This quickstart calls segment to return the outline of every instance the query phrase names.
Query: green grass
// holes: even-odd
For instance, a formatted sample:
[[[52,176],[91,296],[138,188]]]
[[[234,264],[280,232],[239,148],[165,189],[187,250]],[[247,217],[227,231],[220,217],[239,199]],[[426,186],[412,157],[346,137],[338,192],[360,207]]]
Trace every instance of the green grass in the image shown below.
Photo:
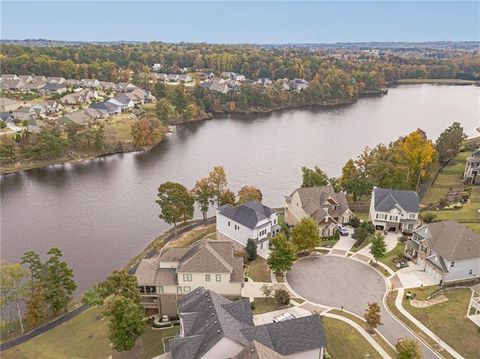
[[[249,268],[248,275],[253,281],[258,282],[271,282],[270,270],[265,259],[259,256],[256,259],[248,264]]]
[[[327,240],[323,240],[321,241],[319,246],[322,247],[332,248],[338,241],[338,239],[331,239]]]
[[[386,265],[394,271],[397,271],[398,269],[393,261],[393,259],[397,258],[402,257],[403,254],[405,249],[405,243],[401,243],[399,242],[394,249],[389,252],[384,256],[379,259],[379,261]]]
[[[106,358],[110,357],[117,358],[132,357],[135,352],[134,358],[148,359],[164,353],[162,338],[174,336],[179,330],[178,326],[160,330],[154,330],[149,326],[145,325],[145,334],[137,340],[136,346],[132,349],[132,353],[128,352],[118,353],[112,350],[108,336],[108,319],[97,319],[102,317],[97,307],[92,307],[65,323],[41,335],[22,344],[2,352],[2,359],[55,359]]]
[[[132,125],[135,117],[129,113],[122,113],[122,114],[111,117],[105,121],[105,139],[108,144],[115,145],[119,142],[132,142],[131,129]]]
[[[456,173],[450,174],[452,173],[446,173],[442,171],[439,175],[435,181],[434,185],[436,186],[457,187],[462,188],[465,186],[462,181],[461,175]]]
[[[368,221],[368,219],[369,213],[367,212],[353,212],[355,216],[361,220],[366,221],[364,222]]]
[[[291,304],[287,305],[279,305],[277,304],[275,299],[273,298],[255,298],[254,301],[255,305],[255,309],[253,309],[253,314],[255,315],[283,309],[288,308],[292,306]]]
[[[347,358],[352,359],[359,358],[381,358],[380,354],[378,353],[358,331],[346,323],[336,319],[324,317],[323,322],[327,338],[328,345],[327,346],[327,351],[330,356],[335,359],[340,359]]]
[[[196,242],[206,238],[206,237],[211,235],[211,234],[215,233],[216,229],[215,224],[210,225],[203,225],[195,228],[184,234],[177,239],[169,242],[168,246],[173,247],[183,247],[192,245]],[[210,237],[209,237],[209,239],[215,239]]]
[[[457,289],[444,292],[443,294],[448,298],[447,302],[440,303],[427,308],[416,308],[411,306],[408,300],[404,299],[403,304],[404,308],[458,352],[467,358],[480,358],[480,330],[475,324],[465,317],[471,294],[471,289]],[[421,297],[418,293],[416,297]],[[425,293],[421,294],[425,297]]]

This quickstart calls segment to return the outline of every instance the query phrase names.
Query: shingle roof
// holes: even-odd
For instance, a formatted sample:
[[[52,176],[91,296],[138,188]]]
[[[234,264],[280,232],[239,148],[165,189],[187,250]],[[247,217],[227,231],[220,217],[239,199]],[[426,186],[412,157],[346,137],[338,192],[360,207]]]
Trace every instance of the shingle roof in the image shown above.
[[[327,345],[326,338],[321,320],[319,315],[313,315],[295,319],[252,327],[249,327],[241,330],[242,334],[249,340],[256,340],[266,346],[283,355],[290,355],[296,353],[318,349]]]
[[[480,258],[480,235],[469,228],[455,221],[449,220],[449,221],[430,223],[419,228],[414,231],[427,241],[429,247],[439,255],[450,261],[474,258]]]
[[[282,359],[286,358],[286,357],[274,351],[266,346],[255,340],[253,340],[239,353],[232,358],[235,359]]]
[[[477,284],[471,287],[473,291],[474,291],[479,294],[480,294],[480,283]]]
[[[247,203],[235,206],[235,207],[229,204],[224,205],[219,208],[219,213],[226,217],[251,229],[255,229],[259,222],[269,218],[273,212],[269,207],[265,206],[259,202],[255,201],[249,201]]]
[[[418,195],[415,191],[407,190],[401,190],[378,188],[374,188],[374,196],[375,200],[374,207],[376,211],[385,212],[389,211],[395,207],[395,205],[399,205],[403,209],[409,212],[419,212],[419,200]]]

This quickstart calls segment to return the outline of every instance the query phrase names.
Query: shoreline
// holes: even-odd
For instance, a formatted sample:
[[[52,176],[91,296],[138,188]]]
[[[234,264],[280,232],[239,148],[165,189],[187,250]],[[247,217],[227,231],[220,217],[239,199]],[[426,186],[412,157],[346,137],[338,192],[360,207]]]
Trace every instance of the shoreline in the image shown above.
[[[134,152],[145,152],[150,150],[162,142],[167,133],[159,142],[151,146],[140,148],[131,147],[120,150],[107,151],[91,154],[87,154],[80,158],[71,160],[69,154],[59,158],[48,160],[43,160],[28,162],[21,164],[16,168],[18,163],[14,163],[6,166],[4,165],[0,166],[0,176],[8,175],[16,173],[38,169],[56,165],[75,164],[80,163],[102,157]],[[348,106],[356,103],[358,99],[352,100],[344,100],[327,103],[315,104],[289,105],[267,109],[253,109],[238,111],[227,112],[225,111],[217,112],[203,116],[194,119],[177,121],[170,124],[170,126],[178,126],[191,124],[197,122],[201,122],[217,118],[225,118],[231,115],[263,115],[270,114],[274,112],[285,111],[304,108],[321,109]],[[5,166],[9,169],[4,170]]]

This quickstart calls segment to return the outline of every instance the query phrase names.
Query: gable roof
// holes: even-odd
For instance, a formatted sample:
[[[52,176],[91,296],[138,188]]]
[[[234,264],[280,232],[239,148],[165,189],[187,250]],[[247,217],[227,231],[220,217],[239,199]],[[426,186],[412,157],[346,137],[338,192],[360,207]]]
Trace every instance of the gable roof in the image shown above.
[[[255,340],[253,340],[239,353],[232,358],[235,359],[282,359],[286,358],[286,357],[274,351],[268,347]]]
[[[200,287],[178,299],[178,308],[182,321],[184,332],[184,338],[173,339],[169,342],[172,358],[190,359],[202,357],[206,353],[218,342],[225,337],[244,345],[248,342],[241,332],[242,329],[253,326],[253,315],[247,298],[232,302],[210,290]]]
[[[408,190],[404,190],[386,189],[377,187],[373,189],[375,202],[374,203],[374,207],[376,211],[387,212],[393,209],[397,204],[403,209],[409,212],[419,212],[419,199],[418,194],[414,191]]]
[[[246,203],[235,206],[228,204],[222,206],[218,209],[220,214],[226,217],[251,229],[255,229],[259,222],[269,218],[272,214],[273,210],[257,201],[252,200]]]
[[[442,222],[430,223],[418,228],[414,232],[427,241],[429,247],[433,250],[440,256],[450,261],[474,258],[480,258],[480,235],[464,225],[452,220]]]

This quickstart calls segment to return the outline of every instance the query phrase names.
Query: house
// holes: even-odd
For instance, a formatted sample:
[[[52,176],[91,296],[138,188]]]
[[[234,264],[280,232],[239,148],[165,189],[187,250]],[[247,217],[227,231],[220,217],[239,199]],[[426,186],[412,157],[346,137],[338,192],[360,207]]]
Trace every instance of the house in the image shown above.
[[[152,71],[158,72],[162,68],[162,64],[158,63],[156,63],[152,65]]]
[[[1,81],[1,87],[3,90],[18,91],[25,90],[26,84],[22,81],[18,79],[7,79]]]
[[[216,215],[216,221],[217,239],[233,241],[241,246],[235,245],[239,250],[246,246],[248,239],[254,239],[259,249],[268,249],[271,237],[277,233],[280,229],[278,222],[278,216],[276,212],[270,208],[257,201],[252,200],[246,203],[235,206],[227,204],[218,208]]]
[[[100,83],[100,88],[105,91],[114,91],[118,90],[118,85],[112,82],[108,82],[102,81]]]
[[[178,305],[180,321],[180,334],[169,341],[170,355],[171,359],[230,358],[246,358],[252,359],[260,356],[252,356],[257,351],[267,355],[259,357],[268,359],[283,358],[323,358],[324,353],[327,342],[322,323],[319,315],[312,315],[286,321],[255,326],[249,301],[245,298],[233,302],[210,290],[200,287],[178,299]]]
[[[419,208],[419,199],[418,195],[415,191],[407,190],[397,190],[374,187],[371,198],[369,217],[376,229],[392,231],[398,231],[410,233],[416,228],[418,222]]]
[[[90,120],[90,117],[86,114],[84,110],[79,110],[72,112],[64,114],[61,118],[59,122],[63,125],[83,125],[85,122]]]
[[[121,110],[124,111],[131,110],[135,105],[135,103],[130,97],[123,93],[120,93],[115,96],[107,101],[121,107]]]
[[[20,78],[15,74],[2,74],[0,78],[0,81],[14,80],[18,80]]]
[[[80,85],[84,87],[93,88],[98,88],[100,87],[100,83],[98,80],[94,79],[83,79],[80,81]]]
[[[168,77],[168,81],[171,82],[177,82],[179,79],[179,75],[177,74],[169,74]]]
[[[46,84],[46,77],[42,75],[35,75],[37,76],[32,76],[32,78],[31,82],[45,82]]]
[[[96,121],[97,120],[105,118],[105,117],[104,113],[96,109],[90,107],[83,110],[86,116],[88,116],[90,120]]]
[[[45,81],[49,84],[65,84],[66,80],[65,78],[61,77],[47,77]]]
[[[167,82],[168,80],[168,75],[164,73],[157,73],[159,74],[155,74],[156,76],[154,77],[158,80],[157,81],[163,82]]]
[[[406,242],[405,255],[423,267],[425,271],[441,283],[465,280],[470,280],[476,278],[480,278],[480,235],[464,225],[452,220],[426,224],[414,230],[412,235],[412,239]]]
[[[0,111],[10,112],[15,110],[22,106],[22,102],[4,97],[0,97]]]
[[[54,100],[49,100],[39,103],[40,107],[41,106],[45,109],[45,113],[55,113],[59,112],[63,110],[63,106],[58,102]]]
[[[29,75],[19,75],[18,78],[19,79],[23,82],[25,83],[29,83],[29,82],[33,81],[33,77]]]
[[[35,80],[25,84],[24,89],[28,91],[34,92],[38,92],[42,89],[47,85],[47,82],[45,81],[35,81]]]
[[[67,105],[80,105],[89,102],[95,97],[96,97],[96,93],[93,91],[85,90],[81,90],[83,91],[80,91],[68,94],[62,97],[60,100],[61,103]]]
[[[113,115],[120,114],[122,111],[122,104],[118,102],[115,100],[109,99],[111,100],[91,104],[89,107],[97,110],[103,113],[105,117],[111,116]]]
[[[226,94],[229,90],[228,86],[225,80],[223,79],[217,78],[213,78],[209,80],[204,82],[201,86],[206,89]]]
[[[6,112],[0,112],[0,121],[4,122],[6,125],[10,124],[14,124],[15,121],[13,117],[10,113]]]
[[[260,84],[264,86],[272,84],[272,80],[269,78],[260,78],[255,82],[258,84]]]
[[[478,151],[473,152],[471,156],[466,159],[466,164],[464,174],[464,183],[471,185],[480,185],[480,150],[476,150]]]
[[[35,111],[33,107],[29,106],[22,106],[12,112],[12,115],[16,122],[17,121],[29,121],[37,116]]]
[[[127,92],[132,91],[137,88],[139,88],[135,85],[130,83],[123,82],[121,82],[117,84],[117,89],[122,92]]]
[[[134,102],[139,103],[143,103],[147,102],[154,100],[150,91],[139,88],[136,88],[126,93]]]
[[[305,217],[311,217],[317,222],[319,229],[320,236],[325,237],[334,235],[339,224],[345,224],[349,222],[353,215],[349,208],[345,194],[341,192],[337,193],[331,185],[320,187],[306,187],[298,188],[290,195],[286,197],[286,208],[285,221],[287,225],[292,226],[296,225],[299,221]]]
[[[289,84],[290,90],[300,92],[307,88],[309,84],[307,80],[301,79],[296,78],[296,79],[291,80]]]
[[[66,92],[67,90],[66,86],[64,84],[56,83],[51,82],[53,83],[48,83],[42,87],[40,88],[40,92],[44,94],[62,94]]]
[[[65,85],[68,87],[77,87],[81,86],[81,82],[79,80],[73,79],[68,79],[67,81],[66,79]]]
[[[186,83],[192,82],[192,77],[188,75],[184,74],[180,75],[179,74],[178,80],[179,82]]]
[[[233,72],[224,72],[220,75],[225,79],[228,79],[241,82],[246,80],[245,76],[244,75]]]
[[[243,273],[243,257],[235,255],[235,248],[231,242],[214,240],[201,242],[189,247],[164,247],[157,257],[146,259],[142,259],[135,272],[142,300],[147,316],[159,313],[163,315],[173,315],[177,314],[176,301],[177,297],[189,293],[195,288],[202,286],[233,298],[241,296],[244,278]]]

